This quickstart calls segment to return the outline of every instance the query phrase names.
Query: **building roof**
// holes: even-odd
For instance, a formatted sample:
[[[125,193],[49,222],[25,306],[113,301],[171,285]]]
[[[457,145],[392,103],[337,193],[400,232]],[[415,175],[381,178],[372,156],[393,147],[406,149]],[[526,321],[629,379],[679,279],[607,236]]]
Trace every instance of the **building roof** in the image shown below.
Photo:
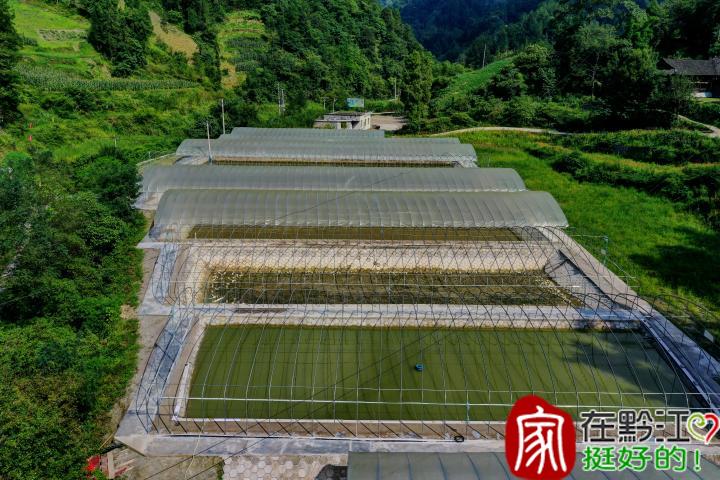
[[[369,137],[377,139],[384,138],[384,132],[379,130],[362,130],[340,129],[324,129],[302,128],[265,128],[243,127],[237,127],[232,130],[231,136],[252,136],[258,138],[269,138],[294,137],[303,136],[317,139],[324,137],[331,137],[338,138],[349,137],[356,138]]]
[[[284,161],[322,163],[349,163],[368,164],[417,163],[445,165],[457,165],[465,167],[476,167],[477,155],[472,145],[428,142],[352,142],[342,143],[298,142],[291,139],[278,139],[256,142],[242,139],[225,138],[216,140],[196,139],[184,140],[175,153],[181,157],[207,158],[211,156],[216,159],[244,161]]]
[[[690,76],[720,76],[720,58],[715,58],[707,60],[681,59],[677,59],[665,58],[664,60],[672,69],[673,73]]]
[[[456,137],[427,137],[423,138],[401,137],[391,137],[387,138],[368,136],[334,136],[330,135],[326,136],[289,135],[279,134],[271,138],[262,136],[241,134],[234,133],[221,135],[217,139],[224,140],[241,140],[250,143],[256,143],[272,141],[280,141],[291,140],[294,144],[303,143],[309,143],[315,145],[319,143],[341,143],[352,144],[359,143],[366,144],[371,142],[378,143],[386,143],[425,144],[429,143],[442,144],[461,144],[460,140]]]
[[[429,228],[439,227],[472,228],[555,227],[566,227],[568,222],[559,205],[550,194],[542,192],[358,192],[299,191],[279,190],[217,190],[170,190],[164,194],[157,210],[151,235],[157,239],[166,234],[182,235],[188,229],[196,226],[241,227],[372,227]]]
[[[174,189],[222,189],[350,191],[437,191],[460,192],[501,191],[526,191],[525,183],[514,169],[501,168],[452,169],[448,168],[347,167],[343,168],[316,166],[223,166],[211,165],[191,166],[150,166],[143,173],[142,192],[146,194],[161,194]]]
[[[490,480],[514,478],[509,469],[504,453],[451,453],[417,452],[407,453],[385,452],[350,452],[348,462],[348,480]],[[644,472],[616,472],[611,475],[601,472],[582,472],[582,455],[578,455],[574,468],[568,479],[585,480],[604,480],[609,478],[633,480],[668,480],[677,477],[670,472],[656,470],[651,462]],[[717,466],[703,459],[700,472],[694,472],[691,467],[681,477],[696,480],[718,478],[720,470]]]

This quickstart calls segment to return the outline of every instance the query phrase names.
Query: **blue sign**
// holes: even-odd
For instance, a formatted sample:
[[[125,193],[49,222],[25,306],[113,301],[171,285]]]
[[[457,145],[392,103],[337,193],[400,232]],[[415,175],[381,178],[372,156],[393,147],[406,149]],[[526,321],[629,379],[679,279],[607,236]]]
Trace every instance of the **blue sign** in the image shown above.
[[[347,104],[348,108],[364,108],[365,104],[364,103],[364,99],[362,98],[347,98]]]

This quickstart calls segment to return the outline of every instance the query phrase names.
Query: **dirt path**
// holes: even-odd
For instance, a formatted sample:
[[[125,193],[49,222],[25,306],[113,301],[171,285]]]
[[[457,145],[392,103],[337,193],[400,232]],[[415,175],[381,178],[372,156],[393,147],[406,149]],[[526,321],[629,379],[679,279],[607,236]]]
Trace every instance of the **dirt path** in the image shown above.
[[[515,127],[489,126],[491,127],[475,127],[456,130],[430,135],[431,137],[435,137],[481,131],[504,131],[556,135],[573,135],[574,133],[561,132],[556,130],[550,129]],[[706,129],[706,132],[701,132],[702,134],[712,138],[720,138],[720,128],[699,122],[680,115],[678,115],[679,118],[702,127]]]
[[[529,133],[559,135],[569,135],[569,133],[561,132],[550,129],[515,127],[489,126],[491,127],[475,127],[456,130],[430,135],[432,137],[437,137],[447,135],[466,133],[481,131],[505,131]]]

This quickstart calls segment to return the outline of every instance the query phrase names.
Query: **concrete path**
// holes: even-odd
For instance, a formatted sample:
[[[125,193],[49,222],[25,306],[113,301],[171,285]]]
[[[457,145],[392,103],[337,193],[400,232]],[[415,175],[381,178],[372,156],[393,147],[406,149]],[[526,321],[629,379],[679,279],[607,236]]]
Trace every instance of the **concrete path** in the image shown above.
[[[702,132],[703,134],[712,138],[720,138],[720,129],[712,125],[702,123],[681,115],[678,115],[678,119],[679,118],[688,122],[705,128],[708,132]]]

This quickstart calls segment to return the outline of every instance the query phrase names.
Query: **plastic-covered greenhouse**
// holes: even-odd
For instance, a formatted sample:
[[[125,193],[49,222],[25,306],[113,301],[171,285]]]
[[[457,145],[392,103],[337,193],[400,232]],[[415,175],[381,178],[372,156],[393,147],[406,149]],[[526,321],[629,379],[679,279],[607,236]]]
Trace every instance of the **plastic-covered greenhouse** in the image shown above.
[[[196,166],[176,165],[149,167],[144,171],[142,193],[147,196],[158,194],[175,189],[228,189],[285,190],[352,191],[437,191],[460,192],[501,191],[526,191],[524,182],[515,170],[504,168],[453,169],[447,168],[358,167],[288,166],[245,165],[231,166],[206,165]]]
[[[249,136],[257,138],[299,138],[303,137],[319,139],[330,137],[351,138],[368,138],[381,139],[385,137],[385,132],[380,130],[366,130],[332,129],[300,128],[264,128],[242,127],[237,127],[232,130],[231,135],[236,136]]]
[[[553,197],[545,192],[346,192],[267,190],[170,190],[164,194],[157,211],[151,236],[162,239],[185,238],[196,228],[251,227],[312,227],[429,228],[498,228],[529,227],[567,227],[567,219]]]
[[[474,148],[470,145],[463,144],[391,142],[333,143],[299,142],[288,139],[249,141],[241,139],[217,139],[213,140],[189,139],[182,142],[176,151],[176,156],[207,159],[224,162],[239,163],[245,162],[334,164],[379,165],[407,165],[476,167],[477,158]]]
[[[292,141],[296,143],[310,143],[314,144],[323,143],[343,143],[347,144],[354,143],[366,144],[370,142],[382,142],[406,144],[426,144],[430,143],[441,144],[461,144],[460,140],[456,137],[418,138],[393,137],[383,138],[360,136],[356,137],[352,136],[323,136],[319,137],[292,135],[277,135],[273,137],[249,135],[224,134],[217,138],[221,140],[241,140],[249,142],[262,142],[278,140],[285,140]]]

